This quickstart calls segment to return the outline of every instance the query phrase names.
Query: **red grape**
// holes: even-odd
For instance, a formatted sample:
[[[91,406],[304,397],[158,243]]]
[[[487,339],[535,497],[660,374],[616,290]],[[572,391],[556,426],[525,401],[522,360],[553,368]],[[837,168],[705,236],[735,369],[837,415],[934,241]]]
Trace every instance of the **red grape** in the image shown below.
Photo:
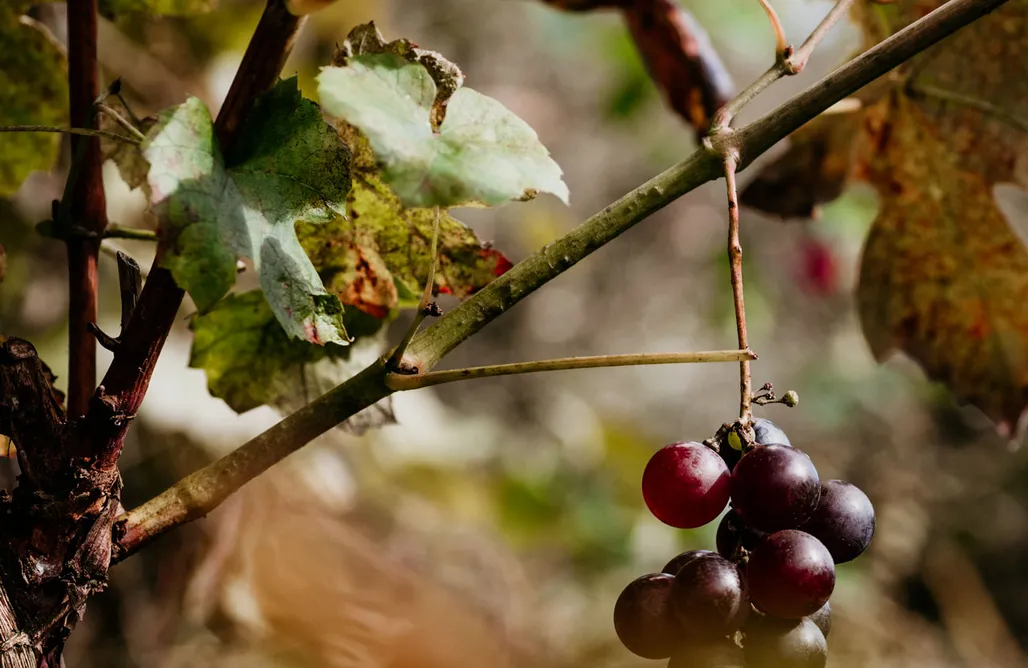
[[[671,444],[657,451],[646,465],[642,480],[642,489],[645,502],[652,513],[661,521],[676,528],[696,528],[713,520],[726,507],[729,497],[730,475],[725,464],[716,452],[700,443],[685,442]]]
[[[667,668],[737,668],[743,664],[744,659],[743,650],[732,641],[726,638],[720,638],[716,640],[696,644],[685,643],[676,649]]]
[[[710,554],[696,557],[681,567],[675,577],[671,595],[672,609],[682,624],[686,634],[695,639],[707,639],[732,633],[741,627],[749,611],[750,605],[746,584],[735,564],[716,554]]]
[[[682,553],[671,559],[663,568],[662,572],[667,574],[674,575],[687,563],[699,556],[710,554],[715,554],[709,550],[690,550]]]
[[[670,597],[674,578],[666,574],[649,574],[636,579],[625,588],[618,598],[614,608],[614,624],[617,635],[625,647],[633,653],[644,658],[660,659],[669,657],[677,643],[679,626],[675,621],[670,608]]]
[[[808,456],[798,449],[784,445],[772,444],[754,448],[745,454],[736,466],[731,476],[731,496],[734,509],[747,525],[766,532],[796,528],[809,519],[816,507],[820,496],[820,482],[816,469]]]
[[[873,507],[867,496],[856,486],[842,480],[830,480],[823,483],[819,503],[812,516],[800,529],[818,538],[828,548],[836,564],[848,562],[860,555],[870,545],[875,529],[875,515]]]
[[[732,559],[736,552],[736,548],[740,545],[747,550],[752,550],[759,541],[765,534],[744,524],[735,511],[730,509],[723,517],[718,527],[716,535],[716,544],[718,553],[728,559]]]
[[[747,627],[744,644],[747,668],[824,668],[827,661],[827,644],[823,635],[815,623],[808,618],[793,621],[764,616],[756,619]]]
[[[776,617],[796,619],[813,614],[828,601],[835,584],[835,568],[829,550],[814,537],[801,531],[785,530],[765,536],[751,553],[746,568],[746,576],[753,602],[763,611]]]

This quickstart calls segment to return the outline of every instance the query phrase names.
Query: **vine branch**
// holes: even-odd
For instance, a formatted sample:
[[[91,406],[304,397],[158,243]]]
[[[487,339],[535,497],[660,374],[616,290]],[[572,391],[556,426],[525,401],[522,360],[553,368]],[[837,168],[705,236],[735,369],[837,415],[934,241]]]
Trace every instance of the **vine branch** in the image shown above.
[[[421,374],[430,370],[444,355],[547,282],[675,199],[722,174],[725,146],[738,150],[737,170],[826,109],[907,60],[998,7],[1009,0],[953,0],[875,46],[760,119],[719,139],[720,148],[705,147],[617,200],[561,238],[529,256],[413,338],[406,354]],[[316,437],[393,392],[386,382],[388,371],[385,360],[380,360],[215,462],[192,473],[155,498],[120,516],[116,526],[116,559],[123,559],[159,534],[207,514],[241,486]]]
[[[648,365],[695,363],[708,363],[742,361],[757,359],[757,355],[752,350],[736,350],[692,352],[686,353],[647,353],[563,358],[473,367],[411,375],[399,373],[391,373],[386,376],[386,384],[392,391],[404,391],[424,388],[456,381],[549,371]]]
[[[69,275],[69,360],[68,412],[71,417],[85,415],[96,384],[96,342],[88,330],[88,323],[95,321],[97,317],[99,236],[107,225],[105,194],[102,179],[102,161],[98,135],[84,136],[73,132],[71,146],[74,164],[68,176],[65,199],[60,208],[63,224],[76,226],[95,234],[96,238],[82,237],[66,238]],[[69,110],[70,126],[99,132],[94,104],[99,94],[99,73],[97,57],[97,0],[69,0],[67,6]]]

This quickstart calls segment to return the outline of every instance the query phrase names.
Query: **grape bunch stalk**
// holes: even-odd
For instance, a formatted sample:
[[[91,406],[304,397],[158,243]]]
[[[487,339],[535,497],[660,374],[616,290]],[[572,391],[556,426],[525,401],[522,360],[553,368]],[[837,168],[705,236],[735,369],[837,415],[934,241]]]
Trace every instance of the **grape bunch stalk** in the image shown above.
[[[869,498],[857,487],[842,480],[821,481],[811,458],[793,446],[785,433],[768,420],[756,417],[747,428],[740,422],[724,426],[712,441],[672,443],[655,452],[643,472],[642,491],[647,508],[662,522],[680,529],[700,528],[724,512],[716,533],[716,550],[691,550],[673,557],[659,573],[643,575],[626,586],[614,606],[614,624],[618,637],[628,650],[647,659],[669,659],[668,668],[823,668],[827,661],[827,638],[831,628],[830,597],[835,587],[836,565],[853,560],[869,546],[875,530],[875,513]]]

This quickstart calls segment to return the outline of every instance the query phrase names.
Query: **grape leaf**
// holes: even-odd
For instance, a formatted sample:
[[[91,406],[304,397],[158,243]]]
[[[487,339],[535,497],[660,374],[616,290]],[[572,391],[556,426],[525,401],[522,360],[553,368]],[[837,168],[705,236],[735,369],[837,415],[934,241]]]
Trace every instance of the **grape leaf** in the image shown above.
[[[151,165],[148,180],[152,193],[153,210],[160,220],[161,234],[170,238],[168,252],[162,261],[180,286],[189,291],[201,312],[209,309],[234,285],[236,256],[251,257],[260,276],[260,284],[276,317],[288,334],[315,343],[347,343],[339,298],[328,293],[294,233],[295,221],[326,222],[345,212],[345,197],[349,187],[349,152],[334,130],[325,124],[316,105],[301,98],[295,77],[281,82],[260,100],[240,130],[236,151],[225,162],[218,147],[208,109],[195,98],[162,113],[143,144],[143,154]]]
[[[858,297],[862,327],[874,354],[880,359],[900,349],[919,362],[929,376],[945,383],[960,398],[977,406],[1007,434],[1016,426],[1028,400],[1028,313],[1022,307],[1028,297],[1028,253],[994,201],[993,184],[1023,178],[1024,157],[1028,154],[1028,81],[1023,72],[1028,52],[1028,0],[1013,0],[912,62],[910,79],[867,112],[865,152],[860,164],[861,173],[877,187],[883,204],[864,248]],[[897,29],[941,4],[938,0],[916,0],[876,9],[887,25]],[[874,38],[881,22],[867,20],[864,27]]]
[[[0,3],[0,126],[33,124],[62,126],[67,124],[67,108],[66,69],[64,57],[38,29],[21,23],[19,2]],[[0,133],[0,198],[15,193],[29,173],[36,170],[49,170],[57,159],[61,135],[54,133]]]
[[[438,129],[445,115],[445,105],[454,92],[463,85],[464,75],[458,66],[436,52],[416,47],[411,41],[402,38],[387,43],[373,22],[354,27],[334,56],[331,65],[341,67],[345,66],[350,59],[356,56],[375,54],[393,54],[413,63],[419,63],[425,67],[437,87],[437,91],[430,116],[430,122],[434,130]]]
[[[344,355],[348,348],[330,344],[323,346],[291,339],[282,328],[260,290],[227,296],[206,313],[195,316],[189,324],[194,336],[190,360],[190,367],[205,369],[211,394],[222,399],[237,412],[244,412],[261,405],[271,403],[293,389],[295,378],[302,375],[304,367],[327,357]]]
[[[217,0],[100,0],[100,11],[103,15],[108,16],[126,13],[146,13],[154,15],[181,16],[189,16],[208,12],[217,7]]]
[[[668,105],[693,127],[700,138],[709,130],[715,112],[732,98],[734,87],[731,78],[703,28],[694,17],[674,0],[655,0],[651,2],[633,3],[623,13],[628,28],[652,78],[660,89]]]
[[[297,230],[305,249],[319,270],[327,288],[337,294],[346,306],[352,305],[370,315],[381,318],[398,306],[412,306],[418,301],[430,262],[430,242],[435,213],[430,209],[404,209],[392,191],[372,174],[363,174],[354,178],[353,187],[347,199],[348,218],[338,217],[327,225],[303,225]],[[471,230],[447,214],[441,214],[437,259],[436,288],[438,292],[464,297],[483,287],[513,265],[500,251],[484,245]]]
[[[740,204],[787,219],[792,218],[810,219],[816,216],[819,205],[835,200],[842,192],[851,174],[857,137],[861,126],[862,114],[854,112],[822,114],[789,136],[790,146],[784,154],[763,168],[756,178],[749,183],[740,195]]]
[[[382,353],[383,343],[380,337],[371,336],[381,327],[382,321],[374,321],[371,328],[362,327],[362,322],[350,320],[352,313],[347,313],[347,327],[361,338],[357,346],[317,345],[289,338],[282,329],[262,293],[257,290],[239,294],[233,294],[220,301],[207,313],[195,316],[189,324],[194,336],[190,359],[190,367],[203,369],[207,376],[209,393],[225,401],[233,410],[242,413],[261,405],[271,405],[288,412],[294,411],[357,372]],[[343,425],[348,431],[357,432],[394,421],[390,404],[385,403],[367,413],[363,412]]]
[[[705,136],[718,109],[731,99],[735,87],[730,76],[703,27],[675,0],[653,0],[646,2],[634,2],[630,0],[543,0],[546,4],[563,10],[577,12],[593,10],[620,9],[630,33],[651,77],[660,90],[667,104],[693,127],[698,138]]]
[[[539,191],[553,193],[566,203],[569,191],[561,178],[562,173],[532,129],[498,102],[467,88],[459,88],[446,103],[446,115],[436,133],[432,126],[432,110],[436,103],[437,87],[426,67],[392,54],[371,54],[349,58],[345,67],[324,67],[318,77],[319,93],[325,111],[359,128],[367,137],[382,167],[382,176],[406,207],[449,207],[479,204],[494,205],[515,199],[532,198]]]

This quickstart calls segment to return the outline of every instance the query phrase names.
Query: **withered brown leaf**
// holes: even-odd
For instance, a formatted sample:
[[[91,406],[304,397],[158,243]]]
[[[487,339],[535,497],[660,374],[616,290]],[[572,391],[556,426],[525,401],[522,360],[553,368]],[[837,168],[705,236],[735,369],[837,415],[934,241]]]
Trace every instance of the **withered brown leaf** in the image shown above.
[[[993,185],[1016,180],[1028,152],[1028,134],[1022,121],[1028,118],[1028,80],[1024,71],[1028,56],[1028,0],[1014,0],[914,61],[903,84],[867,113],[861,173],[878,189],[882,205],[863,252],[858,300],[863,332],[879,360],[900,349],[918,362],[930,377],[945,383],[957,397],[977,406],[1007,434],[1016,426],[1028,400],[1028,253],[995,202]],[[865,23],[871,35],[881,26],[880,16],[895,30],[942,4],[939,0],[912,0],[877,10],[879,18]]]

